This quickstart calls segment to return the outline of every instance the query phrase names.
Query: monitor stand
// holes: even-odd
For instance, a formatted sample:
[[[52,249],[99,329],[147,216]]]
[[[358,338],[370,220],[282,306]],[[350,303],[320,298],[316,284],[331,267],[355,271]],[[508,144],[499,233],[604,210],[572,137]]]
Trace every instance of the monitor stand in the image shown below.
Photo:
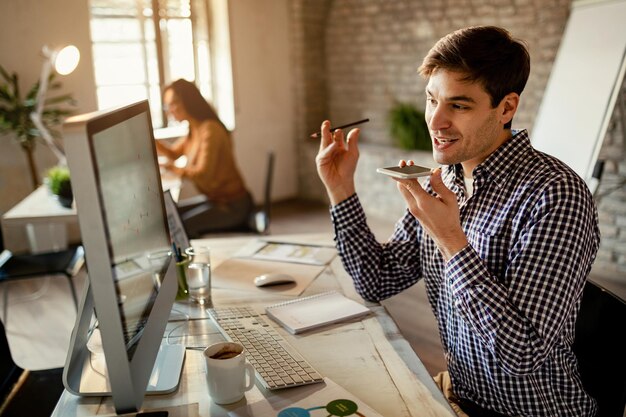
[[[68,354],[63,372],[63,382],[67,390],[74,395],[83,396],[111,396],[111,390],[107,375],[107,369],[103,353],[92,353],[87,347],[92,335],[91,327],[94,321],[94,302],[88,279],[83,294],[76,322],[72,332]],[[185,354],[185,346],[161,344],[145,393],[149,395],[166,394],[175,391],[179,385]]]

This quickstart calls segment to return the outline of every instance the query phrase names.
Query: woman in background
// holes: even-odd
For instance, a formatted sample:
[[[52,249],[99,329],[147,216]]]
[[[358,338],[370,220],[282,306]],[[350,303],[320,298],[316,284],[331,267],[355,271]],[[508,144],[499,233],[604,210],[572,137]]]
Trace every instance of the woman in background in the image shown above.
[[[177,121],[187,120],[189,127],[189,133],[169,146],[161,141],[156,141],[157,151],[168,159],[162,167],[180,177],[191,181],[200,194],[178,202],[178,208],[188,234],[193,238],[205,232],[234,228],[247,223],[253,208],[253,202],[235,161],[231,136],[211,105],[205,100],[196,86],[192,83],[180,78],[165,88],[164,95],[164,104],[170,115]],[[184,154],[187,160],[186,166],[182,167],[175,166],[173,162]]]

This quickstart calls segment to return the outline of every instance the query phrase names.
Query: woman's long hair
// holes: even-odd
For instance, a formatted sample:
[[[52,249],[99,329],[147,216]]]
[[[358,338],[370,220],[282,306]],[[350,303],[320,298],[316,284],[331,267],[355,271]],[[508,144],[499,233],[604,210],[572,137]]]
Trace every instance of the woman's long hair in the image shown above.
[[[165,92],[166,91],[171,89],[179,100],[180,100],[186,111],[191,117],[199,121],[210,120],[214,120],[221,124],[227,132],[228,130],[218,116],[214,109],[203,97],[195,84],[184,79],[179,79],[165,87]]]

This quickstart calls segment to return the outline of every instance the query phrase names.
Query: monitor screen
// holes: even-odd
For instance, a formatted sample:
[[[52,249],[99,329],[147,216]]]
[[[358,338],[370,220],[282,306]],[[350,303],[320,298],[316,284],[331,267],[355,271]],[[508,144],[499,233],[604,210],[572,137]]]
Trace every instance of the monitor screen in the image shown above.
[[[155,165],[152,141],[138,140],[152,135],[148,111],[140,113],[113,125],[95,124],[88,130],[95,160],[96,178],[100,195],[113,272],[113,276],[119,301],[120,314],[124,328],[124,335],[130,359],[135,350],[131,349],[137,340],[153,306],[158,287],[151,270],[155,266],[149,263],[147,254],[170,249],[169,233],[163,215],[162,194],[158,170]],[[161,269],[167,266],[164,262]]]

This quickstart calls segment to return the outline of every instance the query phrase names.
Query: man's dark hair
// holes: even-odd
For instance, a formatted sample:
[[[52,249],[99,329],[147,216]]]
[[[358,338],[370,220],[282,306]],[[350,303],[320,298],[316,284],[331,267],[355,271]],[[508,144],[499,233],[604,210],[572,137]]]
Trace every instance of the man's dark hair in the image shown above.
[[[527,49],[523,42],[512,38],[509,32],[502,28],[493,26],[477,26],[458,30],[447,35],[439,40],[430,50],[418,70],[420,74],[426,78],[430,77],[436,70],[441,69],[465,74],[464,80],[472,82],[479,82],[490,96],[492,107],[496,107],[508,93],[514,92],[520,95],[525,87],[530,71],[530,57]],[[505,130],[511,128],[511,121],[504,126]]]

